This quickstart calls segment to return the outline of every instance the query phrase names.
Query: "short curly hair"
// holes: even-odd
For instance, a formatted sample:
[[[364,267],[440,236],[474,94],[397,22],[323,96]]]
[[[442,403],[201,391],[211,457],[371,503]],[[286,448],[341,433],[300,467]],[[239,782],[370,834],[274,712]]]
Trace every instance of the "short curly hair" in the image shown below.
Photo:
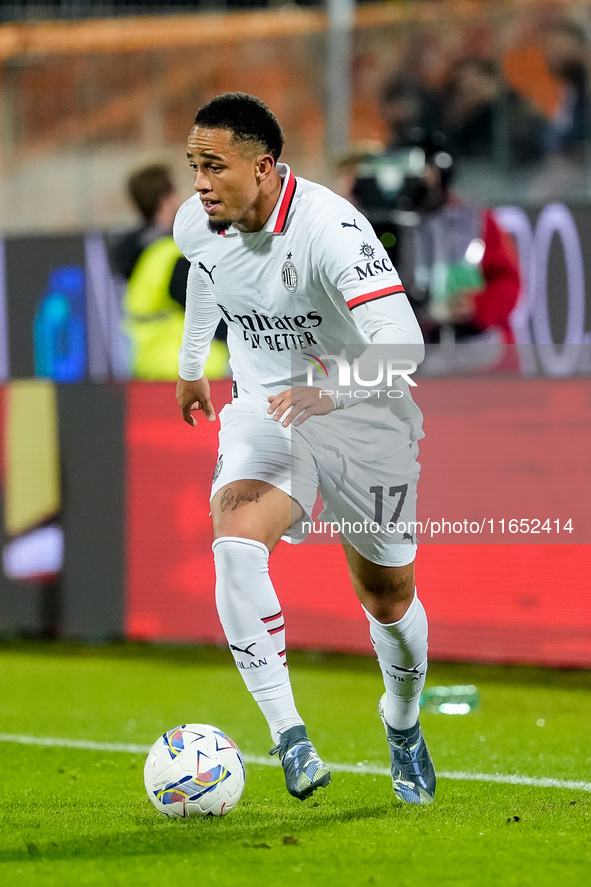
[[[222,94],[215,97],[200,108],[195,118],[195,125],[219,129],[226,129],[231,131],[235,140],[245,143],[249,142],[268,153],[277,161],[282,153],[284,138],[281,126],[276,116],[262,100],[255,96],[245,93],[235,92]]]

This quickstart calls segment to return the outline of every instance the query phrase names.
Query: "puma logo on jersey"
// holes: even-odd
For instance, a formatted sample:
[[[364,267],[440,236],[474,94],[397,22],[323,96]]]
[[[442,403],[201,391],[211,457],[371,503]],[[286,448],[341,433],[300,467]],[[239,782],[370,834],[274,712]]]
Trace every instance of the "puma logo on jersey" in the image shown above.
[[[358,225],[357,227],[356,220],[354,218],[353,223],[341,222],[342,229],[343,228],[354,228],[361,232],[361,230]]]
[[[244,653],[253,657],[256,655],[251,651],[251,647],[254,647],[256,642],[253,642],[243,649],[231,644],[230,649],[235,651]]]
[[[403,672],[409,674],[417,674],[421,677],[424,673],[424,670],[421,671],[422,665],[418,665],[410,669],[398,665],[392,664],[392,668],[396,669],[398,671]]]
[[[213,276],[213,270],[217,267],[216,265],[212,266],[212,270],[208,270],[202,262],[198,262],[198,267],[202,270],[209,276],[212,283],[213,284],[214,283]]]

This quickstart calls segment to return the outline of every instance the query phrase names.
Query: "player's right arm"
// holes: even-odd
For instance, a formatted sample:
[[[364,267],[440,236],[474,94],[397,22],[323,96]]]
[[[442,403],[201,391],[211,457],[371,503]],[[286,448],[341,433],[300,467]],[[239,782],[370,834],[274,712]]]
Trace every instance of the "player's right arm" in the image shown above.
[[[210,344],[220,319],[220,311],[210,291],[192,263],[187,280],[187,295],[182,343],[179,355],[179,377],[176,390],[176,397],[184,420],[191,425],[198,425],[192,412],[202,409],[208,421],[214,421],[216,417],[214,408],[211,402],[209,382],[204,374],[204,369],[209,353]]]

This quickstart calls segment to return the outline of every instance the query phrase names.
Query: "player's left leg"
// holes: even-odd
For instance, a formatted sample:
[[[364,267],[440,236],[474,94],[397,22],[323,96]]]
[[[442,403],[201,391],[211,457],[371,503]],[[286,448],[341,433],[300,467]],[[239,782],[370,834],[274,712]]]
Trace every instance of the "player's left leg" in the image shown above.
[[[402,801],[419,804],[432,803],[435,791],[435,774],[419,723],[419,697],[424,685],[427,667],[427,621],[424,609],[416,594],[414,579],[414,563],[397,566],[386,566],[374,563],[363,556],[350,544],[345,542],[344,546],[353,587],[370,621],[370,635],[383,675],[386,692],[380,703],[380,712],[386,729],[391,755],[393,785],[396,796]]]

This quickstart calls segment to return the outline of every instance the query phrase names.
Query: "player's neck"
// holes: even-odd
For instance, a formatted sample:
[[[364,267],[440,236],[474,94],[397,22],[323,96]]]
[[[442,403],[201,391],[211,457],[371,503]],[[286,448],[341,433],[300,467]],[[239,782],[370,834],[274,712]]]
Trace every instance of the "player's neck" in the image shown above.
[[[276,206],[281,194],[283,181],[276,167],[272,174],[266,182],[261,185],[261,189],[257,199],[248,212],[243,218],[234,222],[234,227],[238,230],[244,233],[253,233],[262,229],[271,215]]]

